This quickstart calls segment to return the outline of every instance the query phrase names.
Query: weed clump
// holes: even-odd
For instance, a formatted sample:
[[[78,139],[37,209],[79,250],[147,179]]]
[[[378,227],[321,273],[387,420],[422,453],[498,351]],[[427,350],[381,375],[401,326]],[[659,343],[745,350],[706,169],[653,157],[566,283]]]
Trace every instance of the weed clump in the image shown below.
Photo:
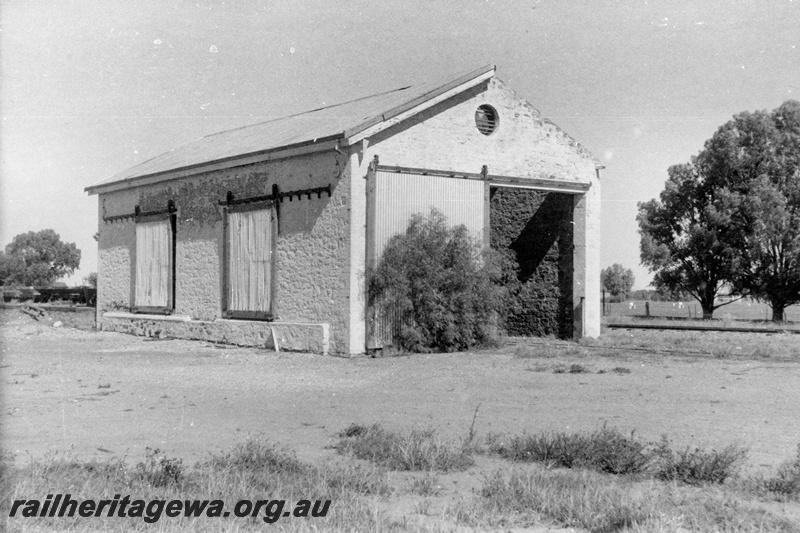
[[[294,455],[272,443],[259,439],[248,439],[238,443],[228,452],[212,456],[206,464],[214,470],[253,471],[265,470],[272,474],[300,474],[309,467],[297,459]]]
[[[764,489],[782,499],[791,500],[800,500],[800,444],[798,444],[796,456],[793,460],[783,463],[778,469],[777,475],[766,479],[761,482]]]
[[[412,479],[410,483],[411,492],[423,496],[436,496],[441,492],[442,488],[437,474],[433,472],[425,472],[422,477]]]
[[[566,374],[564,373],[576,374],[589,373],[590,371],[586,366],[579,364],[572,364],[568,366],[563,365],[559,365],[554,368],[553,372],[557,374]]]
[[[377,424],[366,426],[353,424],[338,434],[340,439],[336,447],[339,453],[349,453],[360,459],[367,460],[392,470],[407,471],[462,471],[473,465],[474,461],[467,447],[444,441],[436,437],[433,430],[413,430],[407,434],[397,434],[386,430]]]
[[[736,445],[730,445],[720,450],[707,450],[697,447],[693,448],[689,447],[675,451],[665,435],[652,452],[656,465],[656,477],[663,480],[677,480],[688,484],[721,483],[735,475],[747,456],[747,450]]]
[[[168,458],[162,454],[160,449],[146,447],[145,461],[139,462],[136,466],[136,472],[140,480],[153,487],[166,487],[172,485],[179,485],[184,477],[184,469],[181,459]]]
[[[482,250],[471,238],[465,226],[448,227],[445,216],[433,209],[428,216],[414,215],[405,233],[392,238],[384,249],[379,264],[367,274],[369,292],[368,303],[371,309],[382,317],[383,321],[389,323],[394,341],[402,349],[415,352],[443,351],[448,352],[464,350],[477,346],[498,344],[500,335],[499,318],[503,291],[498,282],[500,273],[491,250]]]
[[[604,428],[590,433],[576,433],[570,434],[558,432],[519,436],[504,439],[494,434],[487,442],[488,451],[514,461],[544,463],[547,467],[582,468],[610,474],[644,474],[668,481],[676,480],[687,484],[722,483],[736,475],[747,454],[747,450],[733,444],[718,451],[690,447],[675,451],[666,436],[658,443],[645,444],[631,435],[627,437],[615,429]],[[769,491],[780,493],[791,493],[800,489],[800,448],[797,461],[782,466],[777,477],[763,481],[762,485]]]
[[[536,462],[544,463],[549,467],[584,468],[612,474],[634,474],[644,472],[650,461],[645,445],[633,437],[633,433],[629,438],[615,429],[603,428],[591,433],[577,433],[571,434],[556,432],[516,437],[512,437],[507,444],[501,442],[496,438],[489,450],[505,458],[517,461]]]

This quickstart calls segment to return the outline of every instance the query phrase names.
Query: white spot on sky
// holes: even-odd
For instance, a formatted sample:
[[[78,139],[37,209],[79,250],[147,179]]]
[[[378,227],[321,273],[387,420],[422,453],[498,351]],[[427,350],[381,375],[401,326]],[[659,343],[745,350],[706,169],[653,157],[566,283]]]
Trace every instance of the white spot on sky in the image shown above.
[[[606,150],[604,153],[604,159],[607,161],[609,161],[613,159],[613,151],[611,150]]]
[[[290,48],[290,53],[293,53],[291,54],[295,53],[295,48],[293,47]]]
[[[162,40],[160,39],[156,39],[155,41],[154,39],[154,44],[156,45],[160,45],[162,44]]]
[[[212,45],[210,48],[210,53],[217,53],[218,51],[218,49],[216,45]]]

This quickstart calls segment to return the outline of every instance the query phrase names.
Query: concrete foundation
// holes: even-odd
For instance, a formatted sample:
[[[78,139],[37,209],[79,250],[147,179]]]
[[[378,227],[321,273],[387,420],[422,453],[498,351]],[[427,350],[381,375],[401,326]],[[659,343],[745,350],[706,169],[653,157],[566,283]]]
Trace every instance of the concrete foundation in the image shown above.
[[[326,323],[295,323],[218,319],[210,321],[194,320],[187,316],[169,316],[108,312],[103,315],[101,324],[103,330],[156,338],[178,338],[198,340],[243,346],[259,347],[279,351],[291,351],[317,353],[327,355],[330,351],[330,326]]]

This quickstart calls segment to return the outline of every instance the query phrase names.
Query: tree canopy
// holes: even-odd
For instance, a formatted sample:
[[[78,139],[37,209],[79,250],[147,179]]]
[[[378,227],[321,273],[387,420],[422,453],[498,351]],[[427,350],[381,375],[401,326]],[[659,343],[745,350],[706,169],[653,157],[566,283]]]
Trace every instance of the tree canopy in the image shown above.
[[[626,296],[631,292],[635,281],[634,275],[631,269],[626,269],[620,264],[616,263],[611,266],[601,271],[601,282],[604,290],[615,296],[621,295]]]
[[[0,253],[0,275],[4,285],[39,286],[48,286],[62,277],[70,275],[78,268],[80,263],[81,253],[74,243],[66,243],[62,242],[59,235],[52,229],[46,229],[38,232],[32,231],[15,236],[11,243],[7,245],[4,254]]]
[[[723,185],[732,207],[741,253],[737,266],[738,274],[732,278],[732,288],[738,293],[753,296],[769,303],[773,311],[773,320],[782,321],[785,307],[800,302],[800,101],[787,101],[771,112],[761,111],[740,113],[718,130],[706,147],[707,159],[704,163]]]
[[[774,111],[741,112],[720,127],[705,144],[703,150],[688,163],[669,167],[666,186],[659,199],[639,204],[638,220],[641,239],[640,247],[642,263],[655,273],[656,287],[687,292],[700,301],[705,318],[710,318],[716,308],[729,302],[717,303],[716,298],[723,288],[741,296],[752,296],[769,302],[773,310],[773,320],[783,320],[783,308],[800,300],[800,101],[787,101]]]
[[[640,249],[642,263],[655,273],[654,283],[657,288],[672,292],[679,291],[686,292],[699,301],[703,310],[704,318],[711,318],[715,309],[719,307],[715,299],[734,276],[738,251],[731,243],[732,222],[726,196],[721,197],[713,184],[697,167],[696,158],[688,164],[671,166],[668,170],[668,179],[659,199],[639,204],[639,212],[637,219],[641,236]]]
[[[95,288],[97,288],[97,272],[92,272],[82,279],[85,285]]]

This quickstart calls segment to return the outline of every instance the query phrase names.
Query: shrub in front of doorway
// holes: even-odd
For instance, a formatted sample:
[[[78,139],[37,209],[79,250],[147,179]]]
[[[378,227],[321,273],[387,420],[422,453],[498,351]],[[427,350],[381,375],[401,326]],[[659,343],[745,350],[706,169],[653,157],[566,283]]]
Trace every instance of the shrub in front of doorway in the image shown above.
[[[492,345],[498,343],[500,332],[498,311],[502,304],[503,290],[498,283],[500,273],[494,253],[485,249],[473,240],[464,226],[449,227],[444,215],[433,209],[428,216],[415,215],[410,222],[406,232],[392,238],[384,250],[377,266],[368,274],[369,304],[391,331],[394,343],[404,350],[420,352],[465,350],[477,346]]]

